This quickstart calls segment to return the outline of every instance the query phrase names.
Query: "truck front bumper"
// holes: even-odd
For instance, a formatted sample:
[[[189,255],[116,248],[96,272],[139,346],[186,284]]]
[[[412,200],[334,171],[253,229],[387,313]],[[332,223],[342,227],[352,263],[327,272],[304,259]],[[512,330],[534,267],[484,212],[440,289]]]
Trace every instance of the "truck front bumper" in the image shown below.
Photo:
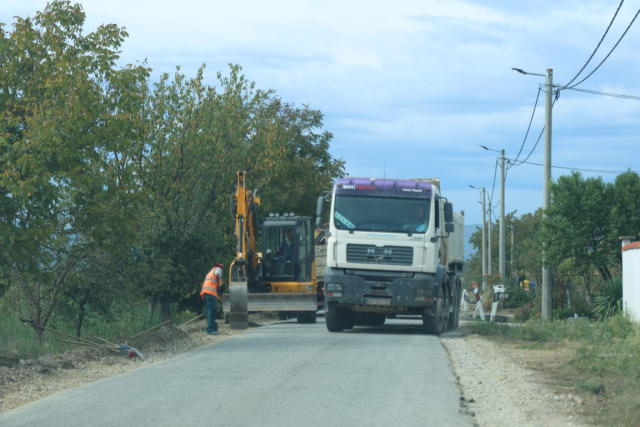
[[[366,271],[359,271],[351,274],[350,270],[331,268],[327,268],[325,278],[325,299],[327,303],[335,303],[339,306],[347,306],[357,311],[401,312],[414,311],[410,308],[430,307],[436,298],[437,292],[434,276],[430,274],[416,273],[406,277],[394,278],[392,273],[389,277],[383,277],[378,270],[367,276]]]

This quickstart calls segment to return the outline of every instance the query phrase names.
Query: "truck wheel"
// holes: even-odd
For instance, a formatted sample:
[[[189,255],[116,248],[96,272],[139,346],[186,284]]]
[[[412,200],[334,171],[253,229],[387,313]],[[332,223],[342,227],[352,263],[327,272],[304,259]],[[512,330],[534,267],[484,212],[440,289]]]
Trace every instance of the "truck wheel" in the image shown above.
[[[344,314],[336,306],[332,304],[327,309],[325,315],[325,321],[328,332],[342,332],[345,327]]]
[[[460,300],[459,287],[457,283],[453,285],[452,296],[450,303],[451,309],[449,313],[448,323],[447,328],[448,331],[452,331],[457,329],[459,325],[460,307]]]
[[[366,313],[365,316],[366,324],[370,326],[382,326],[385,322],[386,318],[384,315],[376,313]]]
[[[445,331],[448,321],[449,305],[448,290],[447,283],[444,283],[441,288],[441,292],[436,303],[432,310],[433,316],[429,313],[423,313],[423,328],[426,333],[434,335],[439,335]]]
[[[299,312],[297,318],[297,322],[300,323],[308,324],[312,324],[316,323],[316,313],[314,312]]]
[[[345,315],[346,321],[345,319],[345,324],[344,329],[353,329],[354,326],[356,322],[357,314],[352,310],[346,310]]]
[[[278,312],[278,320],[279,320],[283,321],[288,319],[288,312],[283,311],[279,311],[281,312]]]

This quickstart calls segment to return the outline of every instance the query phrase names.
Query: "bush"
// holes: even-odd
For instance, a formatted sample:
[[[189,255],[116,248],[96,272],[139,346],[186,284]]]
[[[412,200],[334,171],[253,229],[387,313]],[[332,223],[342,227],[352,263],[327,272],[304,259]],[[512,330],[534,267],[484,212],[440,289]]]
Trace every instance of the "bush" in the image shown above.
[[[522,288],[518,287],[512,287],[507,289],[507,293],[509,296],[507,299],[503,300],[503,307],[507,309],[518,308],[525,305],[534,300],[532,292],[526,291]]]
[[[616,314],[622,311],[622,280],[619,276],[605,282],[602,286],[598,295],[594,299],[594,306],[595,304],[594,313],[598,319],[603,320]]]

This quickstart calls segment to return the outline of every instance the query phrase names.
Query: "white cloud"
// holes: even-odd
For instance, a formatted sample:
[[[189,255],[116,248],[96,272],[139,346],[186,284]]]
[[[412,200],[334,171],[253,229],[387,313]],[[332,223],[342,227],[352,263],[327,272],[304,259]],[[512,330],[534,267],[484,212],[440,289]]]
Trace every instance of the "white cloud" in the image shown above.
[[[335,134],[332,153],[347,160],[347,170],[353,175],[412,177],[441,177],[447,190],[457,191],[456,198],[467,204],[467,184],[492,187],[497,154],[478,149],[479,145],[505,150],[508,158],[520,151],[538,87],[545,78],[516,74],[511,66],[542,74],[548,68],[554,68],[554,83],[566,83],[577,73],[592,52],[609,23],[618,3],[595,0],[541,0],[534,2],[496,0],[470,1],[413,0],[381,1],[238,1],[84,0],[88,30],[111,21],[127,28],[130,36],[123,46],[122,63],[146,59],[155,72],[171,72],[180,64],[184,73],[193,75],[201,63],[207,63],[206,80],[215,85],[215,71],[227,72],[227,63],[239,63],[247,77],[263,89],[275,89],[287,102],[307,103],[325,113],[326,128]],[[553,112],[553,164],[580,168],[640,170],[637,142],[640,102],[564,91]],[[580,87],[606,92],[640,95],[639,23],[635,24],[605,64]],[[541,202],[542,168],[524,164],[509,171],[507,186],[507,211],[532,212]],[[612,48],[640,6],[640,0],[626,0],[603,45],[585,71],[590,72]],[[47,3],[43,0],[0,1],[0,17],[33,15]],[[542,93],[532,128],[521,158],[529,154],[543,126],[544,97]],[[542,164],[542,139],[529,161]],[[554,178],[569,171],[553,170]]]

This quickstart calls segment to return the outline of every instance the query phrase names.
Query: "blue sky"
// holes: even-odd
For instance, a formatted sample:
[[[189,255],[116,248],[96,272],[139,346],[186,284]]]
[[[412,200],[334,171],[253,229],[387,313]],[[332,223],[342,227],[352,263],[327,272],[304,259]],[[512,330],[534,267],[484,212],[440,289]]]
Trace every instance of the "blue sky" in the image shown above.
[[[183,73],[193,77],[198,67],[206,62],[206,81],[214,86],[217,71],[227,73],[229,63],[240,64],[246,77],[262,89],[274,89],[287,103],[306,104],[325,113],[325,128],[334,134],[331,155],[345,160],[348,175],[387,178],[440,177],[443,191],[457,211],[464,210],[467,224],[481,224],[480,193],[467,185],[494,189],[493,204],[499,204],[499,175],[494,174],[498,153],[482,150],[479,145],[505,151],[507,159],[514,159],[522,145],[542,77],[522,75],[511,70],[512,66],[540,74],[552,67],[556,84],[566,83],[578,73],[598,44],[619,5],[618,1],[565,0],[475,1],[418,0],[374,1],[315,1],[293,0],[248,1],[86,0],[80,2],[87,14],[87,32],[106,22],[125,26],[130,36],[122,47],[121,65],[146,59],[155,77],[180,65]],[[553,109],[552,165],[561,167],[609,171],[640,170],[640,101],[608,97],[564,90]],[[578,88],[602,92],[640,96],[640,22],[635,22],[618,46],[600,68]],[[507,171],[505,212],[531,213],[542,205],[543,167],[524,164]],[[640,8],[640,0],[626,0],[606,38],[581,76],[589,74],[609,53]],[[531,153],[528,162],[543,164],[543,140],[533,149],[544,122],[544,94],[540,95],[531,130],[520,159]],[[32,16],[47,5],[43,0],[0,0],[0,21],[10,25],[14,16]],[[583,172],[586,177],[601,175],[606,182],[614,181],[616,174]],[[552,178],[571,173],[568,169],[553,168]]]

